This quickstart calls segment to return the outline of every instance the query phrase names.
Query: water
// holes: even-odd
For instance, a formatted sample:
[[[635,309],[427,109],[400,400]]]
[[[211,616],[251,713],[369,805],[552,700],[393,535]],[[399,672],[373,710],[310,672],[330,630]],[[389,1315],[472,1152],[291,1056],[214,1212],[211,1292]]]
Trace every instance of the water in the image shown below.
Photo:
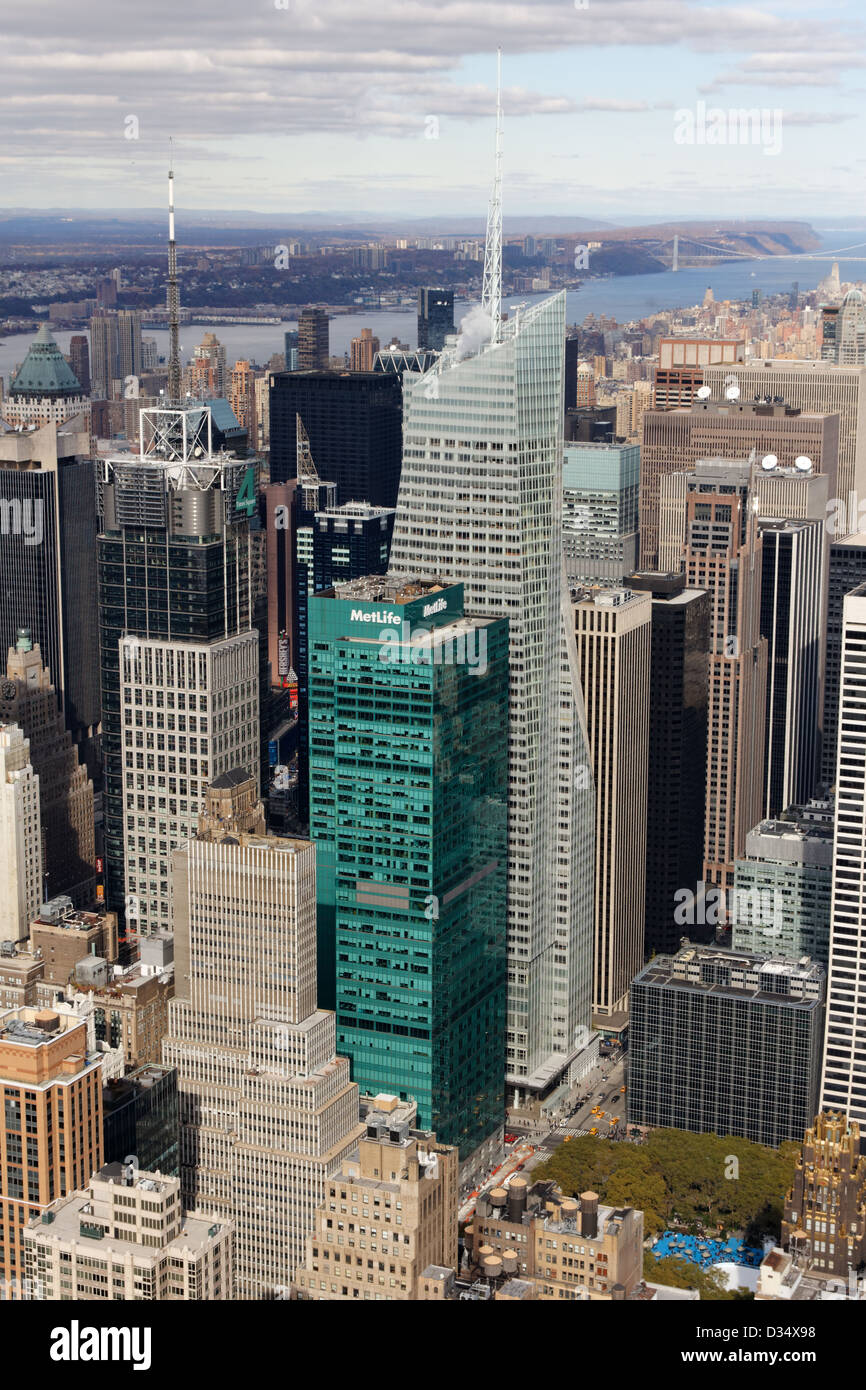
[[[813,289],[830,273],[831,261],[771,257],[758,261],[736,261],[711,267],[589,281],[581,290],[567,293],[567,322],[579,323],[589,314],[612,316],[621,324],[656,312],[700,304],[709,285],[716,299],[749,299],[754,288],[768,295],[789,290],[795,280],[803,293]],[[248,325],[198,324],[181,326],[181,357],[185,362],[207,331],[214,332],[226,349],[228,367],[242,357],[264,366],[271,354],[284,351],[284,330],[298,326],[294,320],[278,325]],[[379,311],[360,309],[355,313],[335,316],[330,322],[330,346],[333,356],[348,352],[350,341],[364,327],[370,327],[384,348],[393,336],[415,348],[417,342],[415,309]],[[8,335],[0,344],[0,374],[6,383],[23,359],[34,334]],[[823,246],[830,250],[855,243],[864,233],[857,229],[845,229],[822,237]],[[866,262],[839,258],[840,280],[857,281],[866,276]],[[145,335],[155,337],[161,357],[168,352],[168,330],[145,328]],[[518,303],[531,303],[545,296],[538,294],[505,298],[505,310]],[[68,351],[71,332],[60,332],[55,335],[63,353]],[[457,321],[469,306],[458,300],[455,316]]]

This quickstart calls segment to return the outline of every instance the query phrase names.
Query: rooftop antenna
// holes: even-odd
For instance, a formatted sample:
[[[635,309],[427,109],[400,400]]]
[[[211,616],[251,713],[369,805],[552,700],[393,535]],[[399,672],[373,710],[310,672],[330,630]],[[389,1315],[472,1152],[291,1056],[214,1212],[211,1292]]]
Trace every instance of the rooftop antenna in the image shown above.
[[[170,165],[168,179],[169,240],[168,247],[168,303],[170,342],[168,370],[168,394],[170,403],[179,403],[181,399],[181,371],[179,351],[179,302],[174,218],[173,157],[172,141],[170,139]]]
[[[502,257],[502,115],[501,92],[501,46],[497,51],[497,94],[495,160],[493,189],[488,209],[482,289],[482,308],[491,320],[491,343],[498,343],[501,339]]]
[[[296,413],[297,478],[299,483],[311,485],[320,485],[320,479],[315,465],[312,459],[308,435],[300,415]]]

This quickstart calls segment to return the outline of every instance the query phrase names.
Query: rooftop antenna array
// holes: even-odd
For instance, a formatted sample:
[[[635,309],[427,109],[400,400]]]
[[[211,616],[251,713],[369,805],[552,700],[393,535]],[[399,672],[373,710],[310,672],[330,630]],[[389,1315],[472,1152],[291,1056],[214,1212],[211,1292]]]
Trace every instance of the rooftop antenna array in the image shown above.
[[[491,343],[496,345],[501,339],[502,305],[502,117],[501,90],[501,47],[497,51],[497,94],[495,159],[493,188],[488,210],[482,289],[482,308],[491,320]]]

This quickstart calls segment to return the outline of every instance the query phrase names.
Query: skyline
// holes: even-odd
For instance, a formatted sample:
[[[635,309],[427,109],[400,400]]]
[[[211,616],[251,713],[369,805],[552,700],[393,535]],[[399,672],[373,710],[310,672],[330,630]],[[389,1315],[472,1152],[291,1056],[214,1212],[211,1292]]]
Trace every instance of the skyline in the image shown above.
[[[159,207],[171,136],[182,199],[189,212],[226,207],[230,187],[234,206],[267,213],[421,217],[476,214],[487,179],[493,136],[496,47],[503,46],[506,216],[536,213],[597,219],[716,214],[742,217],[809,218],[832,201],[839,216],[859,212],[856,182],[849,175],[865,163],[853,146],[865,90],[859,83],[862,24],[848,1],[826,8],[785,0],[761,8],[674,0],[661,10],[642,0],[559,0],[544,4],[384,3],[362,16],[347,0],[261,0],[239,20],[227,0],[197,0],[181,14],[157,0],[144,23],[117,44],[118,8],[98,0],[83,19],[50,0],[40,0],[40,36],[32,33],[31,11],[8,15],[5,27],[7,87],[0,98],[7,134],[2,160],[9,206],[43,208]],[[781,112],[779,149],[747,144],[677,144],[685,112],[696,113],[700,101],[708,110]]]

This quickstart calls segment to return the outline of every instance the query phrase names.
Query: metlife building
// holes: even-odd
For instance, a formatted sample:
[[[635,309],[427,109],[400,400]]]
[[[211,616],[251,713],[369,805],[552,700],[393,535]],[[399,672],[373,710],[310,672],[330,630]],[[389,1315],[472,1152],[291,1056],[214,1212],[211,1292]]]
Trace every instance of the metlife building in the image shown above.
[[[508,620],[465,618],[462,585],[371,575],[309,597],[309,713],[310,835],[317,847],[320,1006],[337,1008],[337,1051],[351,1058],[354,1079],[366,1093],[388,1092],[417,1101],[420,1125],[459,1147],[464,1177],[489,1160],[501,1145],[505,1108],[506,910],[508,719]]]

